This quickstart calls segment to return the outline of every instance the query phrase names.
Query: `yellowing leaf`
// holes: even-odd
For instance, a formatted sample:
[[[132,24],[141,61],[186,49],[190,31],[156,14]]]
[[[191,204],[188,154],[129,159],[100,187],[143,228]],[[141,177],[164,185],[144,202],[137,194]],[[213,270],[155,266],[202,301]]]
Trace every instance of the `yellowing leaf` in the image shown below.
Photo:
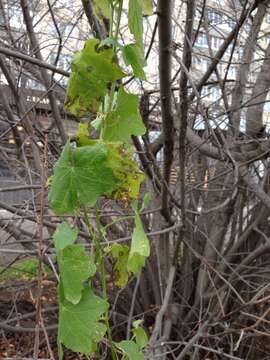
[[[126,285],[128,280],[127,263],[128,259],[129,247],[126,245],[122,245],[116,243],[112,245],[111,251],[110,251],[112,256],[115,261],[113,268],[114,272],[116,276],[115,283],[117,286],[122,287]]]
[[[120,143],[109,143],[108,148],[109,148],[108,163],[112,170],[114,175],[118,180],[118,186],[116,190],[112,193],[112,197],[116,199],[125,201],[135,199],[137,199],[142,181],[144,180],[144,175],[140,170],[136,161],[132,159],[132,153],[131,149],[128,145],[124,145]]]
[[[72,73],[68,83],[67,94],[65,105],[66,110],[78,117],[88,115],[97,112],[101,102],[107,91],[108,85],[126,76],[115,62],[113,49],[104,49],[98,50],[99,40],[95,39],[90,39],[85,42],[84,49],[75,55],[72,64]]]

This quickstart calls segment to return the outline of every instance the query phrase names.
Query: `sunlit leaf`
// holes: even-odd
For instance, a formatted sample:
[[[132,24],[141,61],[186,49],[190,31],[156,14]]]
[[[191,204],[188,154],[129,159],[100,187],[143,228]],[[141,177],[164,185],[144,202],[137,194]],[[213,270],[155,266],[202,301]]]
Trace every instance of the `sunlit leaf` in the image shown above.
[[[137,274],[144,267],[146,258],[150,255],[150,249],[149,240],[146,235],[140,217],[138,213],[136,213],[135,218],[135,227],[133,231],[132,238],[131,247],[129,255],[127,267],[130,272]]]
[[[123,57],[126,64],[127,65],[131,65],[134,75],[139,78],[143,80],[145,80],[145,74],[143,68],[145,66],[145,62],[141,49],[135,44],[130,44],[123,47]]]
[[[99,40],[95,39],[90,39],[85,42],[84,49],[75,55],[72,64],[72,73],[68,83],[67,94],[65,105],[66,110],[78,117],[88,115],[97,112],[101,102],[107,91],[108,85],[125,76],[125,75],[115,61],[115,57],[113,49],[106,49],[98,50]]]
[[[106,331],[106,326],[99,322],[102,317],[108,308],[108,303],[103,299],[95,295],[90,289],[87,288],[82,291],[82,297],[79,303],[75,305],[66,300],[60,301],[59,318],[59,341],[68,348],[76,352],[91,353],[95,348],[94,343],[99,342],[103,337]]]
[[[144,134],[146,130],[139,112],[138,105],[138,96],[127,93],[122,87],[119,91],[117,105],[116,109],[108,114],[105,120],[103,135],[103,139],[106,141],[116,141],[129,142],[131,135],[140,135]]]
[[[141,0],[129,0],[128,15],[128,24],[130,32],[134,35],[135,40],[140,49],[143,49],[143,15],[141,3]]]
[[[60,158],[55,165],[53,180],[49,194],[49,199],[53,209],[56,214],[74,213],[77,209],[79,205],[93,206],[96,202],[97,198],[103,194],[109,193],[117,188],[117,181],[107,163],[108,150],[105,144],[96,144],[92,146],[85,146],[72,150],[69,143],[67,143],[64,148]]]
[[[84,286],[84,282],[90,277],[94,275],[96,271],[95,265],[92,259],[85,253],[85,248],[81,245],[70,245],[65,247],[58,257],[58,260],[60,269],[62,285],[63,285],[64,297],[73,304],[77,304],[80,300],[82,291]]]
[[[129,360],[143,360],[145,359],[143,354],[139,347],[134,341],[130,340],[124,340],[119,343],[115,343],[115,344],[124,354]]]
[[[53,235],[54,246],[55,246],[57,252],[58,252],[64,249],[65,247],[74,243],[77,237],[78,233],[77,229],[73,228],[71,228],[69,224],[65,222],[63,222],[57,226],[56,230]]]

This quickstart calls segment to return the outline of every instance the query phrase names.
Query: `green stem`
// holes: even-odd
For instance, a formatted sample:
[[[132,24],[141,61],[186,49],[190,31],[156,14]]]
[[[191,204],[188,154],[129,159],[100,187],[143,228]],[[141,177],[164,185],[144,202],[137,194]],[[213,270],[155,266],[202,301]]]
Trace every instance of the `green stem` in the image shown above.
[[[95,206],[95,215],[98,232],[98,241],[97,241],[99,249],[98,250],[100,255],[100,259],[99,266],[101,278],[102,288],[103,298],[107,300],[108,298],[107,290],[105,265],[104,256],[102,256],[102,249],[100,245],[100,244],[103,239],[103,228],[101,223],[100,222],[100,217],[97,206]],[[106,314],[105,321],[107,329],[108,339],[111,348],[113,360],[118,360],[117,352],[115,348],[113,343],[111,330],[109,322],[109,316],[108,311]]]
[[[120,218],[113,221],[105,226],[104,225],[104,230],[105,230],[111,226],[119,222],[130,219],[134,219],[134,215],[130,215],[128,216],[124,216]]]
[[[110,22],[109,37],[113,37],[113,30],[114,16],[114,12],[115,8],[112,0],[110,2],[111,7]]]
[[[117,16],[117,20],[115,32],[114,39],[117,41],[119,33],[120,27],[121,18],[122,14],[123,4],[123,0],[119,0],[118,11]]]

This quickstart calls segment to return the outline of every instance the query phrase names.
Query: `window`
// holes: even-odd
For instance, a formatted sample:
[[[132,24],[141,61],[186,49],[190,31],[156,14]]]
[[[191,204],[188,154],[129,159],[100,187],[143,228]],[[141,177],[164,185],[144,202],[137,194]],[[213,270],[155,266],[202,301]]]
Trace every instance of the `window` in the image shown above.
[[[264,111],[269,113],[270,111],[270,101],[269,100],[265,102],[264,107]]]
[[[214,49],[219,49],[219,48],[222,44],[222,39],[218,37],[214,36],[211,36],[211,47]]]
[[[221,24],[222,22],[222,15],[219,13],[215,11],[208,11],[208,21],[213,24]]]
[[[202,16],[202,11],[197,9],[196,8],[195,15],[195,20],[200,21],[200,20]]]
[[[196,41],[196,45],[203,46],[203,47],[207,47],[207,38],[206,34],[203,33],[199,33],[199,34]]]
[[[237,70],[236,66],[232,65],[229,67],[228,74],[228,78],[230,79],[234,79],[232,80],[236,79],[237,71]]]
[[[203,98],[207,98],[207,100],[213,101],[217,101],[220,97],[221,96],[221,92],[219,88],[212,87],[210,88],[206,86],[204,86],[201,91],[201,95]]]
[[[208,61],[207,59],[199,58],[194,57],[193,60],[193,65],[197,68],[203,71],[206,71],[207,70],[209,63],[208,65]]]
[[[9,8],[9,16],[10,26],[13,28],[21,29],[21,27],[23,24],[23,18],[21,10],[18,8],[13,6]]]
[[[235,27],[236,23],[235,19],[231,18],[233,17],[228,17],[227,20],[228,27],[232,29]]]
[[[71,33],[73,29],[73,25],[71,24],[70,24],[63,23],[59,25],[60,31],[62,35],[62,36],[66,37],[70,36]]]
[[[38,90],[45,91],[46,89],[41,83],[34,79],[28,79],[27,86],[29,88],[33,90]]]
[[[60,54],[57,61],[57,67],[58,67],[64,70],[68,70],[70,68],[71,60],[71,56],[69,55],[64,54]],[[51,53],[49,57],[49,62],[54,65],[57,58],[57,53]]]
[[[209,90],[207,86],[203,86],[205,87],[202,87],[201,92],[201,96],[204,97],[208,97],[209,93]]]

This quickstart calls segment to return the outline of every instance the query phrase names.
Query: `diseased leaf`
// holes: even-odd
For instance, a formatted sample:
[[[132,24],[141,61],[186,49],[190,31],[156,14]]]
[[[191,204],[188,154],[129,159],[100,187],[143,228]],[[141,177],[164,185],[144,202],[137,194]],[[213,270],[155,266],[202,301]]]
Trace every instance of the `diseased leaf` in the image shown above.
[[[118,100],[116,109],[108,114],[105,120],[104,126],[103,137],[104,141],[114,141],[129,142],[131,135],[140,135],[144,134],[146,130],[139,112],[138,105],[138,96],[126,93],[122,87],[119,91]]]
[[[128,24],[130,32],[134,35],[135,40],[140,49],[143,51],[143,15],[142,11],[141,0],[129,0],[128,15]]]
[[[99,322],[102,317],[108,308],[108,303],[103,299],[95,295],[89,288],[85,288],[82,293],[82,297],[79,303],[75,305],[66,300],[60,301],[59,318],[59,330],[58,334],[60,342],[68,348],[75,352],[91,353],[95,348],[95,343],[99,342],[103,337],[106,331],[106,326]]]
[[[56,252],[58,253],[65,248],[65,247],[74,243],[77,237],[78,233],[77,229],[73,228],[71,228],[69,224],[65,222],[63,222],[57,226],[56,230],[53,235],[53,239],[55,248],[56,248]]]
[[[62,285],[63,285],[64,297],[73,304],[77,304],[81,300],[81,295],[84,285],[83,283],[90,277],[94,275],[96,271],[96,267],[92,259],[85,253],[85,248],[81,245],[67,245],[62,251],[58,259],[60,270]]]
[[[143,354],[139,347],[134,341],[130,340],[124,340],[119,343],[115,343],[115,344],[124,354],[130,360],[143,360],[145,359]]]
[[[114,272],[116,276],[115,283],[116,286],[122,287],[126,285],[128,280],[127,264],[129,251],[129,247],[126,245],[122,245],[116,243],[112,245],[111,252],[112,256],[115,261],[113,268]]]
[[[127,267],[130,272],[136,274],[144,267],[146,258],[150,255],[150,248],[149,241],[145,233],[140,217],[138,213],[136,213],[135,218],[135,227],[133,231],[132,238],[131,247],[128,260]]]
[[[153,14],[153,7],[152,0],[139,0],[140,5],[141,3],[142,10],[144,15],[148,15],[149,16]]]
[[[108,150],[106,145],[98,143],[92,146],[85,146],[72,150],[68,141],[65,146],[61,155],[55,166],[53,179],[49,195],[49,199],[53,209],[56,214],[74,213],[77,209],[79,205],[92,206],[96,203],[97,198],[105,193],[108,194],[117,188],[117,181],[108,165]]]
[[[88,115],[97,112],[101,102],[107,91],[108,85],[113,82],[126,76],[115,62],[113,49],[106,49],[98,50],[99,40],[95,39],[90,39],[85,42],[84,49],[75,55],[72,64],[72,73],[68,83],[67,94],[65,105],[66,110],[78,117]]]
[[[143,68],[145,66],[145,62],[141,49],[135,44],[130,44],[123,47],[123,57],[126,64],[127,65],[131,65],[133,72],[136,77],[141,79],[144,80],[146,79],[145,74]]]
[[[108,19],[110,18],[110,1],[108,0],[92,0],[94,12],[95,16],[99,19],[102,20],[103,18],[104,17]]]
[[[138,164],[132,157],[132,152],[130,146],[119,143],[109,143],[109,150],[108,161],[114,175],[118,180],[118,186],[116,190],[112,193],[112,197],[115,199],[126,201],[128,200],[137,199],[142,181],[144,180],[144,174],[140,170]]]

